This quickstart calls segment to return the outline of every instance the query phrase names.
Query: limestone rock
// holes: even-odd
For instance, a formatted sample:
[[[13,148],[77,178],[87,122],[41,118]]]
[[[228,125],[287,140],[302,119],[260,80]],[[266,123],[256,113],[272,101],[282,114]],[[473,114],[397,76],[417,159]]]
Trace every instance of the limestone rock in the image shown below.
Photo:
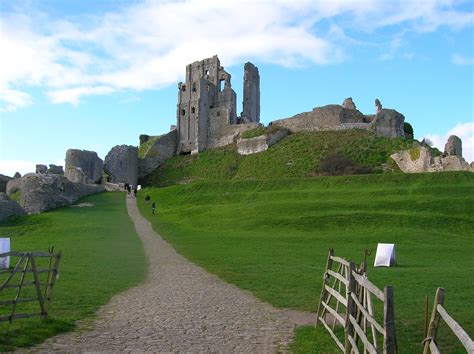
[[[12,200],[9,199],[5,193],[0,193],[0,221],[5,219],[11,216],[22,215],[26,214],[25,210],[16,202]]]
[[[149,148],[145,153],[143,158],[139,159],[138,164],[138,178],[143,178],[154,170],[158,167],[165,161],[172,157],[176,154],[177,146],[177,130],[173,130],[168,133],[158,138]]]
[[[375,111],[377,115],[383,108],[382,107],[382,105],[379,99],[375,99],[375,104],[376,109]]]
[[[0,192],[5,192],[6,190],[7,183],[11,180],[11,177],[0,174]]]
[[[50,174],[28,174],[22,177],[21,190],[22,188],[21,206],[30,214],[38,213],[63,206],[70,205],[82,197],[104,191],[104,187],[93,184],[88,185],[79,183],[72,182],[60,175]]]
[[[356,106],[351,97],[344,99],[342,106],[346,109],[355,110],[356,110]]]
[[[70,175],[73,182],[76,172],[74,168],[80,168],[90,181],[94,183],[100,183],[102,175],[103,165],[103,161],[98,157],[96,152],[84,150],[73,149],[69,149],[66,153],[65,173],[65,177],[69,179]]]
[[[21,178],[15,178],[10,180],[9,180],[6,186],[6,191],[5,191],[8,196],[20,190],[21,190]]]
[[[451,135],[448,139],[447,143],[445,145],[445,152],[444,150],[445,155],[450,156],[455,156],[462,157],[462,141],[459,137],[455,135]]]
[[[77,167],[72,166],[67,169],[67,176],[66,176],[69,181],[77,183],[88,184],[93,183],[84,172],[81,167]]]
[[[14,178],[21,178],[21,174],[18,172],[16,172],[13,177]]]
[[[413,173],[430,172],[430,168],[431,162],[432,157],[429,148],[422,146],[414,147],[409,150],[405,150],[391,155],[391,157],[397,164],[402,172],[407,173]]]
[[[121,182],[136,186],[138,177],[138,148],[133,146],[121,145],[117,145],[111,149],[105,158],[104,169],[109,176],[109,181],[114,183]]]
[[[41,164],[37,164],[36,167],[36,173],[46,174],[48,171],[48,167],[45,165]]]
[[[395,110],[391,109],[381,109],[376,115],[375,119],[372,123],[374,128],[375,134],[388,137],[404,137],[404,123],[405,117],[401,114]]]
[[[141,145],[148,141],[150,138],[150,136],[145,134],[141,134],[139,137],[139,144]]]
[[[64,174],[63,166],[57,166],[53,164],[48,165],[50,166],[47,173],[52,174]]]
[[[266,150],[273,145],[289,134],[289,129],[279,129],[265,135],[259,136],[253,138],[245,139],[239,139],[237,143],[237,150],[240,155],[248,155],[258,153]]]

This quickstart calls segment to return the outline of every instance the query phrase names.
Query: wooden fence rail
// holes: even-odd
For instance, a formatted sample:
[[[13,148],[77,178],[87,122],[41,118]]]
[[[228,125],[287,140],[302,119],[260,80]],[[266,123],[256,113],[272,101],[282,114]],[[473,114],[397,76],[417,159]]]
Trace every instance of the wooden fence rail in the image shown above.
[[[439,326],[440,319],[443,319],[444,321],[462,344],[468,353],[474,353],[474,344],[472,340],[464,330],[448,313],[443,307],[445,290],[442,288],[438,288],[436,292],[434,304],[426,338],[424,340],[424,354],[431,353],[440,353],[437,343],[437,333]]]
[[[48,313],[48,309],[52,296],[52,290],[59,273],[59,266],[61,258],[61,252],[55,254],[52,247],[49,252],[9,252],[0,254],[0,258],[7,257],[18,257],[19,259],[14,267],[0,270],[0,275],[7,275],[6,278],[0,286],[0,296],[4,290],[13,288],[17,289],[13,299],[1,299],[0,306],[11,306],[11,310],[8,315],[0,316],[0,322],[10,321],[11,322],[16,319],[38,316],[45,317]],[[37,301],[39,305],[39,311],[35,311],[26,313],[17,313],[17,305],[24,303],[32,303]],[[49,257],[49,267],[40,269],[37,265],[38,258]],[[33,286],[33,296],[25,297],[21,297],[26,287]],[[40,274],[46,273],[46,279],[40,280]],[[14,280],[19,276],[17,284]],[[26,279],[31,276],[33,279]]]
[[[329,333],[339,349],[345,353],[357,353],[361,352],[366,353],[385,353],[389,354],[397,352],[393,295],[393,288],[388,286],[381,290],[368,280],[366,273],[365,255],[361,266],[357,268],[354,263],[339,257],[334,256],[334,250],[330,248],[327,261],[316,319],[316,326],[322,324]],[[383,303],[383,323],[378,323],[374,312],[373,297]],[[335,334],[335,327],[338,323],[344,330],[344,336]]]

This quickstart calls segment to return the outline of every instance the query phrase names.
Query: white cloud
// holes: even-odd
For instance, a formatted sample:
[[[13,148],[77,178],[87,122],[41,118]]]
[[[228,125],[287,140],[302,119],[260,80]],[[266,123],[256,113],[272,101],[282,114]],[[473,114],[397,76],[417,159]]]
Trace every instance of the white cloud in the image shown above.
[[[32,100],[31,96],[24,92],[8,89],[0,89],[0,98],[1,96],[0,103],[2,104],[0,107],[0,112],[10,112],[14,111],[18,108],[28,106],[32,104]]]
[[[380,28],[401,25],[408,31],[433,31],[442,26],[458,29],[473,24],[474,13],[458,10],[459,0],[392,0],[388,1],[368,0],[275,0],[271,1],[231,0],[226,1],[210,0],[143,0],[102,15],[58,20],[40,12],[32,13],[31,8],[15,13],[2,13],[0,43],[0,88],[38,86],[44,89],[53,103],[70,103],[77,106],[83,96],[105,94],[120,90],[135,91],[163,87],[182,79],[184,65],[218,53],[223,65],[228,66],[250,59],[291,67],[308,64],[327,65],[341,62],[345,57],[346,44],[355,45],[361,41],[346,36],[345,32],[351,30],[373,32]],[[404,42],[396,34],[390,45],[388,56],[393,56]],[[326,32],[315,29],[325,19],[338,24]],[[343,17],[344,21],[333,21]]]
[[[450,135],[455,135],[461,138],[462,142],[463,156],[466,161],[470,162],[474,161],[474,122],[469,122],[465,123],[459,123],[443,135],[429,134],[425,136],[432,141],[434,146],[438,148],[440,151],[444,151],[444,147]]]
[[[27,173],[35,172],[36,168],[36,163],[30,161],[20,160],[0,160],[0,174],[12,177],[16,172],[20,172],[23,175]]]
[[[113,92],[114,90],[113,88],[106,86],[99,86],[95,87],[78,87],[69,89],[59,90],[54,91],[47,93],[50,98],[51,102],[58,104],[61,103],[69,103],[76,107],[79,103],[79,99],[81,96],[98,95],[108,94]]]
[[[454,54],[453,54],[451,59],[453,64],[461,66],[468,65],[474,65],[474,59],[471,58],[467,58],[457,53],[456,53]]]

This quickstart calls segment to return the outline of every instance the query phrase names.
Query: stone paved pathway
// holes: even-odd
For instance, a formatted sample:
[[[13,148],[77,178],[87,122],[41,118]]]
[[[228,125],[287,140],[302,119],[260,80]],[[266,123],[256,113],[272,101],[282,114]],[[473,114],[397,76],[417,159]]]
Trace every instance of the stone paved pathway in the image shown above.
[[[277,309],[256,299],[253,295],[223,281],[191,263],[176,253],[172,247],[153,231],[149,222],[140,215],[134,198],[127,198],[128,212],[143,243],[149,262],[149,272],[146,281],[138,286],[113,297],[110,302],[98,311],[98,318],[89,329],[85,323],[78,323],[78,330],[51,338],[32,350],[48,352],[54,351],[67,352],[144,352],[251,352],[256,353],[284,351],[292,339],[295,325],[310,323],[315,319],[313,314]]]

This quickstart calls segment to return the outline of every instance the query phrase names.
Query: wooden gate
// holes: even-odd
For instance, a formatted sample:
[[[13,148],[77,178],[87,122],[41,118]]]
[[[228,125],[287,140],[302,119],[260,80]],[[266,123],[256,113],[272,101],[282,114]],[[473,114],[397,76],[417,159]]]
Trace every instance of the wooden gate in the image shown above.
[[[316,327],[320,322],[325,327],[341,351],[347,353],[359,353],[359,351],[373,353],[397,353],[394,317],[393,296],[393,291],[392,287],[385,287],[383,292],[367,279],[366,272],[366,253],[360,268],[356,268],[355,263],[333,255],[334,251],[330,248],[328,256],[321,294],[317,312]],[[377,321],[373,304],[373,296],[382,302],[383,306],[382,325]],[[344,331],[334,331],[338,324],[343,327]]]
[[[47,252],[9,252],[0,254],[0,258],[6,257],[10,257],[17,260],[14,266],[7,269],[0,269],[0,322],[8,321],[11,322],[16,319],[38,316],[45,317],[48,313],[49,304],[51,300],[53,287],[58,276],[58,271],[61,258],[61,252],[55,254],[53,247]]]
[[[438,288],[436,292],[435,300],[429,325],[427,336],[424,341],[424,354],[431,353],[439,353],[437,342],[437,333],[440,319],[443,319],[444,321],[462,344],[468,353],[474,353],[474,344],[472,340],[464,330],[447,312],[443,307],[444,301],[444,294],[445,290],[442,288]]]

